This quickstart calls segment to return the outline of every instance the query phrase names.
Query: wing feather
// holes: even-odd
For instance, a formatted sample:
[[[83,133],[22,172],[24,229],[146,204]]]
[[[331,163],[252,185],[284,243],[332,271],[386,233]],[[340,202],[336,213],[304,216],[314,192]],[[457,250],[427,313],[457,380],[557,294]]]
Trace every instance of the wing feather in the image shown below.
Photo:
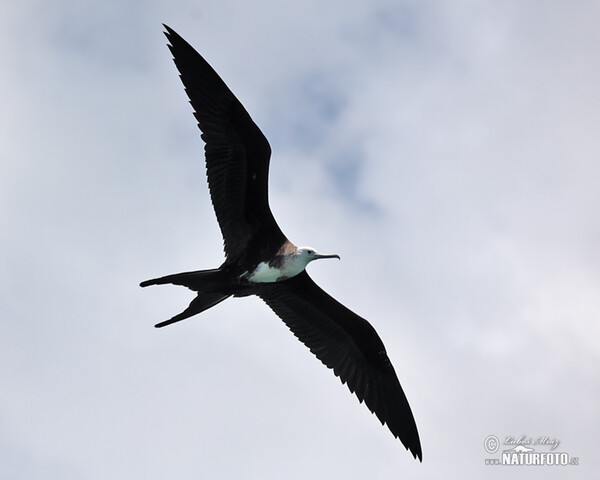
[[[317,286],[305,272],[285,281],[258,287],[256,292],[286,324],[298,339],[308,347],[314,355],[333,371],[348,388],[378,417],[415,457],[423,458],[417,429],[411,409],[381,340],[373,327],[364,319],[342,305]]]
[[[230,260],[236,259],[247,250],[248,243],[257,233],[268,243],[264,247],[276,251],[286,240],[274,219],[268,204],[268,173],[271,150],[268,141],[242,105],[215,71],[198,52],[173,30],[165,25],[169,46],[191,104],[205,143],[205,151],[207,175],[212,202],[223,237],[226,256]]]

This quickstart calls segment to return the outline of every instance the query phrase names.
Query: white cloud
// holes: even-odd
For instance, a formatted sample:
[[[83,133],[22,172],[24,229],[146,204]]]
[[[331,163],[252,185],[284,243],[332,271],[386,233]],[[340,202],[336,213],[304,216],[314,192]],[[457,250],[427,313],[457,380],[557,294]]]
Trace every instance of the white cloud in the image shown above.
[[[57,2],[50,7],[34,1],[14,3],[1,39],[0,145],[1,291],[0,379],[4,393],[0,400],[0,476],[15,478],[241,478],[398,478],[438,478],[451,469],[467,479],[496,474],[483,464],[485,435],[550,435],[561,439],[561,448],[582,460],[580,467],[568,467],[570,477],[588,478],[596,466],[593,448],[598,418],[598,321],[598,115],[596,3],[441,2],[259,3],[224,2],[160,4]],[[216,266],[221,262],[221,241],[203,177],[202,144],[160,30],[168,22],[206,56],[240,98],[274,145],[270,193],[274,212],[291,241],[342,254],[342,261],[310,266],[311,275],[331,293],[371,321],[382,336],[413,407],[424,446],[424,463],[419,465],[257,299],[232,300],[178,326],[156,331],[151,325],[182,310],[193,295],[176,288],[138,289],[139,280],[175,271]],[[534,472],[518,466],[513,475],[564,476],[563,470],[549,466]]]

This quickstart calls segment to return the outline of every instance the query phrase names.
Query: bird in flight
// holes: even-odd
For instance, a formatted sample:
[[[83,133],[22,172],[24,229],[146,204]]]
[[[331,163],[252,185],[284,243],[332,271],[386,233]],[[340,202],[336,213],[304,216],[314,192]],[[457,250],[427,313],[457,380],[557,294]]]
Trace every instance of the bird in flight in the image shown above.
[[[245,109],[219,76],[200,54],[172,29],[165,25],[170,50],[191,104],[205,143],[206,170],[211,199],[224,241],[225,261],[219,268],[179,273],[141,282],[141,286],[171,284],[184,286],[197,293],[186,310],[170,319],[157,324],[159,328],[188,318],[210,308],[230,297],[257,295],[280,317],[294,334],[324,364],[377,416],[416,458],[422,461],[422,452],[417,428],[409,404],[381,340],[372,325],[324,292],[309,276],[305,268],[312,260],[341,257],[335,254],[322,254],[309,247],[297,247],[286,238],[273,217],[268,202],[268,173],[271,149],[267,140]]]

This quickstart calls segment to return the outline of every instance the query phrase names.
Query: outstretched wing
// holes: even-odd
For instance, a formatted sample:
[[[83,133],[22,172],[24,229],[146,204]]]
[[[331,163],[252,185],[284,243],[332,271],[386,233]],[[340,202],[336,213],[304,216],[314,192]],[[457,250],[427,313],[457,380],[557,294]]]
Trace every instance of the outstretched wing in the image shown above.
[[[256,292],[286,324],[298,339],[302,342],[328,367],[355,393],[360,402],[364,401],[367,406],[411,452],[415,458],[422,459],[421,445],[413,414],[380,338],[373,327],[365,320],[335,300],[314,283],[307,273],[303,272],[287,280],[257,287]]]
[[[268,204],[268,171],[271,150],[268,141],[241,104],[214,70],[199,53],[171,28],[165,25],[169,46],[191,104],[204,140],[208,182],[212,201],[224,241],[224,247],[227,258],[232,261],[244,252],[250,239],[257,234],[269,244],[263,248],[271,248],[275,251],[287,240],[274,220]]]

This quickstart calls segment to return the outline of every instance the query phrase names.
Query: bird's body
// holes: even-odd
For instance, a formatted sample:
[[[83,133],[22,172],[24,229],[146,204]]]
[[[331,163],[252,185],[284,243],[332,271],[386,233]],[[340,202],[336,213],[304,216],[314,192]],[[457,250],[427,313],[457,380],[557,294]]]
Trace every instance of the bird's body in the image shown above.
[[[268,169],[271,150],[267,140],[241,104],[209,64],[173,30],[165,26],[176,65],[195,113],[205,146],[208,182],[212,201],[223,236],[226,259],[220,268],[179,273],[142,282],[141,286],[164,284],[183,285],[198,293],[187,309],[170,319],[155,326],[162,327],[193,316],[232,296],[237,297],[256,295],[263,299],[305,345],[349,387],[390,429],[417,458],[422,459],[420,441],[412,412],[379,336],[369,323],[332,298],[315,284],[304,270],[311,261],[323,258],[339,258],[339,255],[323,255],[308,247],[297,247],[286,238],[273,218],[268,202]]]
[[[253,270],[244,273],[241,278],[246,280],[250,283],[271,283],[284,280],[295,276],[302,272],[310,261],[322,258],[339,258],[338,254],[326,255],[320,254],[310,247],[296,247],[289,242],[286,242],[278,254],[271,258],[260,262]]]

